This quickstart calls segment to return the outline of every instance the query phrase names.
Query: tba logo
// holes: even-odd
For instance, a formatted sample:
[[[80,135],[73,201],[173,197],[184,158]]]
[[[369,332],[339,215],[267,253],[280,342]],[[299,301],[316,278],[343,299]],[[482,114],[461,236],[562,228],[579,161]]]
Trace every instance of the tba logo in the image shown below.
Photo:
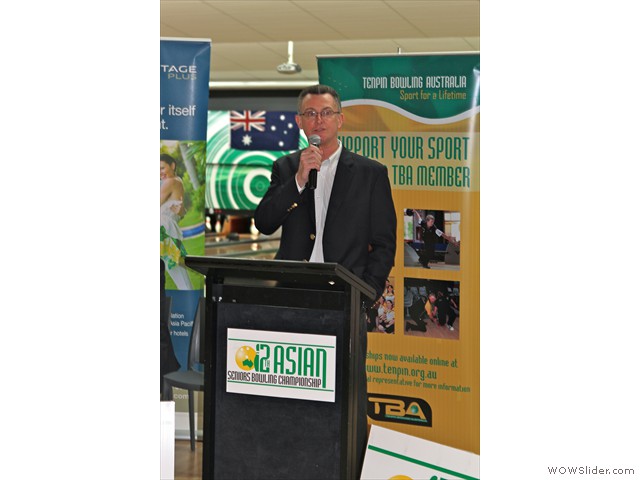
[[[381,421],[409,424],[417,426],[432,427],[432,410],[429,404],[423,399],[399,396],[370,394],[368,397],[368,403],[367,414],[371,419]]]

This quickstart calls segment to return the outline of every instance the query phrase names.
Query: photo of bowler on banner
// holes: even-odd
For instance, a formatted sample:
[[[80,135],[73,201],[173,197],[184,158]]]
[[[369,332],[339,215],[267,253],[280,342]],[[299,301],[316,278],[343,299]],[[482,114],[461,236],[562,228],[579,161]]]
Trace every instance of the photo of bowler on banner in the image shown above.
[[[415,278],[404,278],[404,326],[406,335],[410,335],[434,338],[460,340],[460,290],[458,281],[430,280]]]
[[[404,241],[405,245],[404,258],[404,266],[440,270],[460,270],[460,251],[461,247],[460,228],[460,212],[419,209],[404,209]]]

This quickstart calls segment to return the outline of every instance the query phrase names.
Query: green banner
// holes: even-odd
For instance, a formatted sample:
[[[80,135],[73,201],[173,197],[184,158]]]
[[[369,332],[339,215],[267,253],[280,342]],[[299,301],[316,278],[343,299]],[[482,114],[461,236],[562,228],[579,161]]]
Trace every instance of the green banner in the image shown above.
[[[373,105],[401,113],[419,123],[426,122],[440,123],[466,117],[479,111],[480,100],[479,91],[479,54],[461,54],[459,55],[432,55],[427,62],[424,55],[401,55],[373,57],[321,57],[319,61],[321,83],[334,86],[340,93],[343,106],[362,105]],[[455,57],[455,62],[450,61]]]
[[[254,211],[268,187],[270,182],[272,165],[275,160],[290,151],[244,150],[232,148],[230,142],[230,111],[208,111],[207,141],[206,180],[207,185],[206,196],[206,207],[219,211]],[[300,131],[299,148],[306,148],[308,144],[304,132]]]
[[[320,83],[332,86],[340,93],[345,120],[339,136],[345,148],[381,162],[388,167],[398,219],[397,253],[385,293],[369,310],[367,363],[368,385],[368,414],[371,423],[465,451],[479,454],[479,224],[480,54],[418,54],[402,55],[318,57]]]

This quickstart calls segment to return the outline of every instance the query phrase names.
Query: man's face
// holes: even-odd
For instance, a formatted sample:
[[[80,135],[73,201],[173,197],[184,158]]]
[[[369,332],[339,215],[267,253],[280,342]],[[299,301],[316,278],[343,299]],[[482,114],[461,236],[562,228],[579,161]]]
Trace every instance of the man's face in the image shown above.
[[[433,225],[434,223],[434,219],[431,217],[427,217],[425,222],[427,226],[428,227],[434,226]]]
[[[299,127],[304,131],[307,138],[312,135],[318,135],[321,139],[321,145],[330,145],[337,141],[337,134],[343,123],[343,114],[339,113],[323,118],[319,115],[313,118],[297,115],[296,120]],[[313,110],[318,114],[324,110],[337,111],[337,106],[333,98],[330,94],[308,94],[303,100],[301,106],[301,113]]]

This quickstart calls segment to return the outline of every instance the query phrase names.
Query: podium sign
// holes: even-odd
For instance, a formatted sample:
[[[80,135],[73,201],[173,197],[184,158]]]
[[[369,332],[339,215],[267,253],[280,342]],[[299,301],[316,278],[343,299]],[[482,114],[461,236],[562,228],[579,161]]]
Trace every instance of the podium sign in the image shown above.
[[[336,336],[313,335],[279,332],[228,328],[227,333],[227,365],[226,392],[328,402],[335,402],[336,356]]]
[[[374,425],[372,425],[362,473],[361,480],[396,479],[463,480],[480,480],[479,470],[480,460],[479,455],[399,432]]]

